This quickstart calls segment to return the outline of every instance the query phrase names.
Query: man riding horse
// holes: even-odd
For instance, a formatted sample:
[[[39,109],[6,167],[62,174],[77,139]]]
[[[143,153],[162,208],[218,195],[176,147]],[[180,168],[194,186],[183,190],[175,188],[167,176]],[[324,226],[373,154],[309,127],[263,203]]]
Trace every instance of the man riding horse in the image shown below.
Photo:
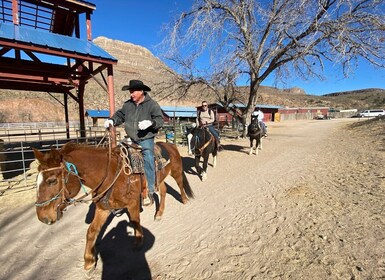
[[[213,125],[215,118],[214,112],[208,108],[208,104],[206,101],[202,101],[202,105],[201,110],[198,111],[197,121],[197,125],[200,127],[207,127],[209,131],[215,138],[218,149],[218,151],[222,151],[224,149],[223,148],[220,143],[220,137],[218,132]]]
[[[140,80],[130,80],[128,85],[123,86],[122,91],[129,90],[131,98],[125,102],[123,106],[120,110],[116,111],[114,115],[105,122],[105,127],[117,126],[125,122],[125,131],[134,143],[142,147],[142,151],[144,163],[145,174],[147,182],[148,192],[147,197],[143,197],[143,205],[148,206],[152,205],[154,201],[153,195],[155,191],[155,174],[154,151],[154,138],[158,131],[163,125],[164,121],[161,109],[158,103],[149,96],[148,92],[152,90]]]
[[[252,118],[255,117],[257,117],[259,123],[260,123],[262,130],[262,136],[267,137],[267,128],[265,123],[264,122],[264,114],[260,109],[258,106],[255,111],[252,114]]]

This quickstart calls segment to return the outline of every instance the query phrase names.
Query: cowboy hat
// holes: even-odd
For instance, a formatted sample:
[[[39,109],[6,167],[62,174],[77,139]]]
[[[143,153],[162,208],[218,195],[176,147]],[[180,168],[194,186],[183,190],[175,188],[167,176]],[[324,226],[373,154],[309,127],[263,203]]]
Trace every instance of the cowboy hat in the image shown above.
[[[126,85],[122,87],[122,91],[131,90],[138,90],[151,91],[151,88],[145,85],[142,81],[138,80],[130,80],[129,83],[129,85]]]

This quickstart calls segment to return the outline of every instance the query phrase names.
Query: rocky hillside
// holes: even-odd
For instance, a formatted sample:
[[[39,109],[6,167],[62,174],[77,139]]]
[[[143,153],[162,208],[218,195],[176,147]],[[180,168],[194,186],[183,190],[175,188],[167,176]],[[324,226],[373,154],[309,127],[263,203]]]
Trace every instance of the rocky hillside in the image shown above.
[[[94,42],[118,59],[118,63],[114,68],[114,80],[116,108],[119,108],[128,97],[126,92],[121,91],[121,87],[131,79],[141,79],[153,89],[151,95],[162,105],[196,106],[203,98],[210,102],[216,102],[215,98],[211,96],[204,96],[199,92],[194,92],[177,102],[175,96],[165,98],[165,96],[159,93],[170,82],[172,70],[167,67],[163,62],[144,47],[103,37],[97,37]],[[322,106],[340,108],[355,108],[359,109],[370,108],[385,108],[385,89],[372,89],[341,93],[335,93],[323,96],[317,96],[307,95],[305,91],[299,88],[281,89],[270,87],[260,87],[260,99],[259,103],[292,107]],[[53,94],[30,92],[21,92],[0,90],[0,122],[60,121],[64,120],[64,110],[59,101],[63,100],[62,94]],[[85,109],[108,109],[108,95],[97,82],[91,79],[86,87],[85,96]],[[77,105],[70,99],[70,120],[76,120],[78,113]],[[96,75],[96,79],[103,83],[102,77]],[[247,87],[241,90],[247,92]]]

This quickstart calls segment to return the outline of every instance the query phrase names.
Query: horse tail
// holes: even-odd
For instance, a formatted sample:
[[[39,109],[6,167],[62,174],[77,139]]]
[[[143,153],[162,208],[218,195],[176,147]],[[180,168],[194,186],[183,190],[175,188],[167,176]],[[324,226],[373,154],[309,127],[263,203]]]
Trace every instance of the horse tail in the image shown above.
[[[188,180],[184,172],[182,170],[183,183],[183,187],[185,192],[189,199],[190,198],[194,198],[194,194],[192,190]]]

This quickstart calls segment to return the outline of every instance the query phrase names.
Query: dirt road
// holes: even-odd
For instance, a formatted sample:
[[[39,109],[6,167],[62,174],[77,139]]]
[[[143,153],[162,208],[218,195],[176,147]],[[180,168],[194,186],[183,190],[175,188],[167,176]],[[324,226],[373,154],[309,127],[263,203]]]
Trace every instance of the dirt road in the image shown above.
[[[286,122],[269,124],[269,137],[263,141],[263,150],[257,155],[248,155],[248,141],[243,139],[224,142],[225,151],[219,154],[216,169],[209,166],[207,182],[201,182],[194,172],[193,158],[189,157],[185,148],[181,148],[186,173],[196,197],[186,205],[180,204],[174,197],[177,188],[171,178],[167,180],[171,188],[167,197],[166,210],[162,222],[153,221],[154,209],[145,208],[142,214],[142,223],[145,233],[145,245],[142,251],[132,252],[132,230],[125,215],[112,220],[98,244],[99,256],[98,270],[94,273],[93,279],[297,279],[385,279],[385,185],[384,122],[366,130],[348,128],[348,124],[359,121],[352,119],[336,119],[332,120]],[[83,279],[83,254],[86,232],[90,218],[88,204],[69,208],[61,221],[51,226],[44,225],[37,220],[34,208],[34,190],[28,192],[11,194],[0,198],[0,258],[1,262],[0,279]]]

